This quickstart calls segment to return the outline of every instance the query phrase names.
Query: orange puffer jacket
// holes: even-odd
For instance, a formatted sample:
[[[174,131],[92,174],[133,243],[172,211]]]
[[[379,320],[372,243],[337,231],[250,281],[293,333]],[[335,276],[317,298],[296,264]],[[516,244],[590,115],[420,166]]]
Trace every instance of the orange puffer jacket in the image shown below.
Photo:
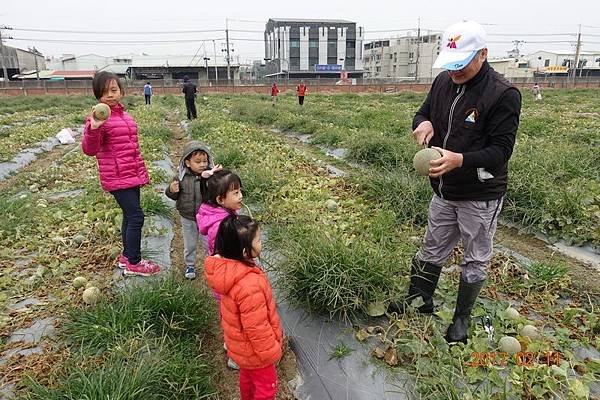
[[[228,259],[217,256],[208,256],[204,265],[204,273],[210,287],[221,295],[220,307],[221,311],[221,323],[229,357],[244,369],[260,369],[276,363],[282,355],[282,347],[283,333],[269,281],[266,275],[258,265],[253,267],[235,260]]]

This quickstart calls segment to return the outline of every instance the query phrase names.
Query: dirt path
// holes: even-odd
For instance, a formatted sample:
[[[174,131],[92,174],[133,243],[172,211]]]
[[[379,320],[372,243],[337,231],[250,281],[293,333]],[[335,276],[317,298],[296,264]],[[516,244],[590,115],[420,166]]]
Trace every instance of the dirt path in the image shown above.
[[[235,400],[239,399],[238,371],[232,370],[226,366],[227,358],[226,352],[223,347],[222,331],[215,320],[214,330],[204,338],[203,353],[209,356],[215,369],[214,383],[218,391],[219,399],[228,400]],[[289,389],[287,383],[297,375],[296,359],[292,351],[287,347],[277,368],[280,388],[277,396],[277,400],[291,400],[295,398]],[[179,118],[177,114],[169,114],[167,123],[169,128],[174,134],[170,144],[170,154],[173,165],[178,165],[182,150],[189,139],[179,124]],[[171,248],[171,256],[174,273],[183,280],[184,269],[183,254],[183,242],[179,215],[175,212],[174,236]],[[204,254],[199,254],[197,273],[197,279],[193,282],[200,288],[206,288],[201,267]]]

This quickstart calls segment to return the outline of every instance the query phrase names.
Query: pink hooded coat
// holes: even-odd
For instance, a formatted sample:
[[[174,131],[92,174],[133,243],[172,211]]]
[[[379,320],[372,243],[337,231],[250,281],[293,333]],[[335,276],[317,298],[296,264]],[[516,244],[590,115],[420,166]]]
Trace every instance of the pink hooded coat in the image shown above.
[[[105,123],[97,129],[91,129],[91,123],[89,118],[86,120],[82,142],[82,150],[87,155],[96,157],[98,166],[101,185],[104,191],[111,191],[144,185],[149,182],[149,175],[141,155],[138,139],[138,131],[137,124],[129,114],[125,112],[123,105],[119,104],[111,108],[111,115]]]
[[[200,207],[198,212],[196,215],[196,220],[200,234],[207,237],[208,256],[213,255],[216,236],[221,222],[224,219],[234,211],[218,206],[217,207],[204,203]]]

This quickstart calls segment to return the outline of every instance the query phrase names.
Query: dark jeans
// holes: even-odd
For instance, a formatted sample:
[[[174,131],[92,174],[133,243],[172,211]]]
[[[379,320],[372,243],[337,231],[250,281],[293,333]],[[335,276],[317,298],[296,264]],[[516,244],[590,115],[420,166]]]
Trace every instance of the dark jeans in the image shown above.
[[[123,244],[123,253],[127,258],[131,264],[136,264],[140,262],[141,258],[141,232],[144,221],[144,214],[140,202],[140,186],[136,187],[117,190],[110,192],[115,198],[123,212],[123,218],[121,231]]]
[[[151,95],[145,95],[145,101],[146,105],[150,105],[151,103]]]
[[[191,119],[196,119],[197,117],[197,113],[196,109],[195,98],[186,98],[185,100],[187,112],[187,116],[188,120]]]
[[[298,96],[299,101],[299,105],[303,105],[304,101],[304,96]]]

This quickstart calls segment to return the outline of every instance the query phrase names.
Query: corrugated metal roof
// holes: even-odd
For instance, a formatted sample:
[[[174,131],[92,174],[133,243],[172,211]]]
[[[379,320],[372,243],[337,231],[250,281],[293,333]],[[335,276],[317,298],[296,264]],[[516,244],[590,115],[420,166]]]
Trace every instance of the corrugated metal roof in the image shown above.
[[[346,20],[330,19],[309,19],[287,18],[270,18],[271,21],[278,22],[289,22],[300,23],[304,22],[311,23],[322,23],[326,24],[331,23],[356,23],[351,21]]]
[[[35,71],[28,71],[20,74],[14,75],[11,77],[14,79],[37,79],[37,75],[36,75]],[[42,79],[47,79],[51,77],[54,71],[48,70],[43,70],[39,71],[39,78]]]
[[[571,50],[539,50],[537,51],[529,54],[529,56],[542,52],[547,53],[558,55],[563,55],[574,56],[575,51]],[[600,52],[580,51],[580,55],[593,55],[600,54]]]
[[[72,77],[70,78],[79,77],[93,77],[97,71],[93,70],[79,70],[75,71],[65,70],[54,70],[50,75],[50,77]]]
[[[191,55],[179,55],[175,56],[171,55],[159,55],[153,56],[147,55],[149,56],[134,56],[131,65],[133,67],[203,67],[205,64],[202,55],[196,55],[195,57]],[[214,61],[212,56],[208,66],[214,67]],[[225,66],[225,63],[219,63],[218,66]],[[232,63],[231,66],[237,66],[237,64]]]
[[[129,64],[110,64],[100,69],[100,71],[105,71],[113,73],[120,75],[122,75],[126,74],[127,70],[130,66]]]

